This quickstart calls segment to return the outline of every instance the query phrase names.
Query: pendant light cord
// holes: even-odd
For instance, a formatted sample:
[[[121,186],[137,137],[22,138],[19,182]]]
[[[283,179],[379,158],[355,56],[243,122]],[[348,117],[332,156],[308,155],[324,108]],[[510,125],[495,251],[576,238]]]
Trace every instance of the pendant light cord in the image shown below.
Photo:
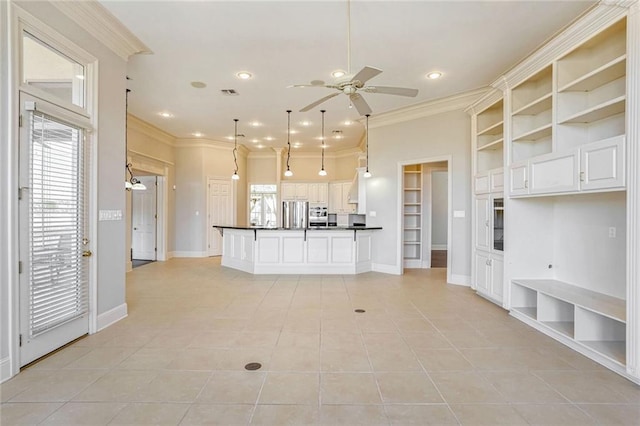
[[[350,3],[351,5],[350,0],[347,0],[347,59],[348,67],[347,74],[351,75],[351,25],[350,18],[351,14]]]
[[[286,161],[287,170],[290,170],[289,164],[290,158],[290,152],[291,148],[290,143],[290,115],[292,111],[291,110],[287,110],[288,117],[287,134],[287,144],[288,148],[287,157],[287,163]]]
[[[368,166],[369,158],[369,118],[370,114],[365,114],[366,120],[366,172],[369,172]]]
[[[239,119],[234,119],[234,124],[235,122],[234,129],[234,145],[233,154],[235,167],[234,174],[236,174],[236,176],[238,171],[237,154],[237,135],[238,135],[237,131],[238,123]]]
[[[327,110],[321,110],[322,116],[322,127],[321,125],[322,131],[322,149],[321,156],[322,160],[321,166],[321,170],[324,170],[324,153],[325,149],[324,124],[324,115],[326,111]]]

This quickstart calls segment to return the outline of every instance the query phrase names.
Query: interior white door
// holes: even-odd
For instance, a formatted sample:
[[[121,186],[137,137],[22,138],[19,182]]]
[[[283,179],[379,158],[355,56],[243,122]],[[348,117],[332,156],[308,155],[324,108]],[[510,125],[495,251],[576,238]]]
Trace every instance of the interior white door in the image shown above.
[[[209,179],[208,184],[208,241],[208,256],[218,256],[222,255],[222,237],[217,229],[213,227],[216,225],[233,225],[232,192],[232,185],[231,181],[213,179]]]
[[[157,188],[155,176],[135,176],[146,186],[146,190],[132,190],[132,258],[138,260],[156,260],[156,256],[157,248],[156,244],[157,212]]]
[[[20,292],[20,366],[25,365],[87,333],[89,322],[88,296],[89,288],[89,250],[87,210],[87,147],[85,141],[86,125],[80,116],[77,121],[66,112],[53,105],[21,93],[20,99],[22,119],[20,135]]]

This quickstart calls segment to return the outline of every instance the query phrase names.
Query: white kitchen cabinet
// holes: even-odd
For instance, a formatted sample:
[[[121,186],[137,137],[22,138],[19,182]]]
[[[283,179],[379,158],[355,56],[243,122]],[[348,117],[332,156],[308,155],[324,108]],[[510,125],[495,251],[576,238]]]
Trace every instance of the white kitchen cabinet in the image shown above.
[[[579,190],[579,159],[578,152],[574,150],[573,152],[563,153],[553,153],[535,157],[529,160],[529,193],[532,194],[571,192]]]
[[[348,196],[351,185],[351,182],[333,182],[329,184],[329,213],[355,213],[356,204],[350,204],[348,201]]]
[[[502,304],[504,289],[504,265],[503,256],[498,254],[486,252],[478,250],[475,255],[475,271],[474,275],[476,291],[482,295]]]
[[[326,206],[328,202],[328,183],[309,183],[308,186],[308,202],[315,204],[321,204]]]
[[[297,183],[287,182],[281,184],[281,197],[282,201],[309,201],[309,184],[305,183]]]
[[[625,183],[624,176],[625,172],[624,165],[624,144],[625,140],[624,136],[620,136],[588,144],[580,149],[581,179],[580,186],[582,190],[593,190],[607,188],[625,187]]]
[[[475,197],[475,216],[476,248],[480,249],[489,250],[490,246],[490,200],[488,195]]]
[[[476,194],[484,194],[490,192],[490,178],[488,170],[487,172],[478,173],[474,178],[474,188]]]

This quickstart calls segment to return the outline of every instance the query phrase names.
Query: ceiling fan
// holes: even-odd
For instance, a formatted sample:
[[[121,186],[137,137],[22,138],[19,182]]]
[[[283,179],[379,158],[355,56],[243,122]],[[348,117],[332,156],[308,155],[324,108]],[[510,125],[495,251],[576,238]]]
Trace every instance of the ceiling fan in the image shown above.
[[[359,92],[387,94],[411,97],[415,97],[418,93],[418,89],[414,89],[398,87],[366,85],[365,83],[382,72],[380,69],[368,66],[366,66],[353,76],[351,73],[351,51],[350,47],[351,43],[350,30],[350,0],[347,0],[347,47],[348,71],[347,75],[338,79],[332,84],[325,84],[324,81],[316,80],[312,81],[311,84],[300,84],[289,86],[297,88],[312,87],[321,87],[339,90],[308,105],[300,110],[300,112],[306,112],[334,97],[342,93],[348,96],[352,105],[353,105],[361,116],[372,113],[371,108]]]

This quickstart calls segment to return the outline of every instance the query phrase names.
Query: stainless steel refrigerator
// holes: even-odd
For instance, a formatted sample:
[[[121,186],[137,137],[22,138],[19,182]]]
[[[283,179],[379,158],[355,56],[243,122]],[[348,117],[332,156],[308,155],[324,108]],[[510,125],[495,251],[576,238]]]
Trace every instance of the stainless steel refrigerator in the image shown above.
[[[288,229],[307,228],[309,217],[309,203],[305,201],[284,201],[282,211],[282,227]]]

